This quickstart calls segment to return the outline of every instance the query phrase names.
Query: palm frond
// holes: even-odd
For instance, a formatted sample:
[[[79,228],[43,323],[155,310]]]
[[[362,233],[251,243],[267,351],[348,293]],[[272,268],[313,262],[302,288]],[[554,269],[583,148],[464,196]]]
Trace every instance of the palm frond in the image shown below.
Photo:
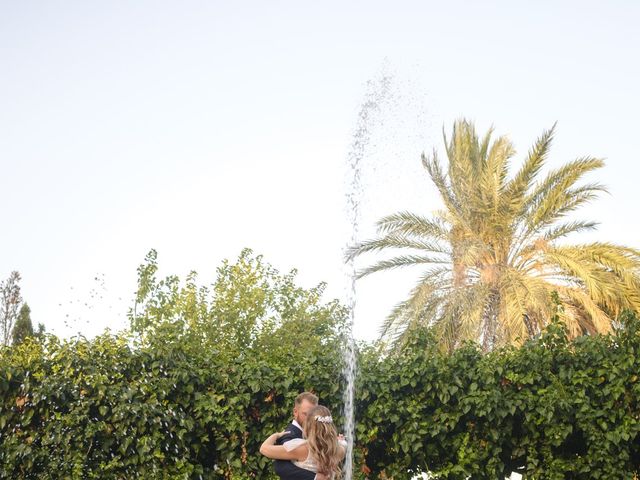
[[[511,181],[506,185],[505,192],[505,201],[508,205],[510,210],[515,211],[519,211],[524,201],[526,194],[533,185],[535,179],[541,170],[546,160],[550,146],[553,140],[556,125],[554,124],[551,129],[544,131],[541,136],[537,139],[534,145],[530,150],[525,161],[520,169]]]
[[[518,269],[510,268],[505,273],[502,280],[502,290],[505,294],[505,317],[503,321],[509,342],[519,337],[522,341],[529,336],[528,328],[533,328],[535,332],[540,331],[551,316],[551,292],[554,286],[540,278],[528,275]],[[526,322],[530,324],[527,328]]]
[[[595,199],[600,192],[606,192],[606,188],[602,185],[596,183],[592,183],[575,189],[566,189],[560,184],[554,189],[548,193],[532,211],[525,217],[528,225],[528,233],[538,232],[551,225],[569,213],[575,210],[581,206]]]
[[[458,201],[451,192],[451,187],[438,161],[436,152],[434,151],[431,159],[423,154],[422,157],[422,162],[439,192],[442,199],[445,205],[450,212],[460,212],[460,205]]]
[[[476,341],[479,337],[481,329],[483,313],[488,291],[484,285],[477,283],[463,288],[450,289],[446,301],[442,305],[438,316],[434,319],[433,327],[436,337],[449,350],[460,345],[465,341]]]
[[[598,222],[588,221],[572,221],[550,228],[544,232],[542,237],[547,243],[564,237],[573,233],[577,233],[583,231],[596,229]]]
[[[396,305],[382,323],[380,330],[380,338],[385,337],[396,343],[400,340],[403,334],[410,326],[422,322],[428,325],[433,319],[434,313],[438,311],[441,303],[445,301],[443,293],[448,290],[450,283],[447,279],[439,278],[442,274],[446,274],[447,269],[434,269],[422,276],[410,293],[409,297]]]
[[[409,255],[402,255],[389,259],[380,261],[358,272],[356,276],[359,279],[376,272],[384,270],[388,270],[424,264],[451,264],[450,260],[444,260],[438,257],[431,256]]]
[[[506,185],[506,179],[508,175],[509,160],[516,153],[512,143],[505,137],[501,137],[496,140],[492,146],[488,156],[486,168],[482,176],[482,184],[481,188],[492,194],[494,200],[492,204],[497,207],[500,196]]]
[[[580,244],[558,247],[557,250],[562,251],[579,258],[596,262],[613,270],[620,274],[624,272],[631,272],[636,269],[640,268],[640,250],[625,246],[604,242],[591,242],[593,243]]]
[[[426,241],[418,239],[408,238],[404,235],[400,234],[389,234],[379,238],[364,241],[348,249],[345,257],[347,261],[355,258],[355,257],[365,253],[380,251],[391,249],[412,249],[417,250],[450,256],[451,252],[447,247],[439,243]]]
[[[449,237],[449,231],[447,225],[442,219],[436,218],[431,219],[409,212],[405,211],[386,216],[379,220],[376,225],[379,233],[389,233],[404,234],[419,237],[424,237],[447,241]]]
[[[451,139],[451,146],[447,149],[448,159],[448,169],[449,187],[460,208],[457,210],[462,212],[469,209],[466,203],[469,199],[469,194],[478,191],[472,186],[481,175],[484,167],[485,158],[479,158],[479,151],[478,139],[473,125],[469,122],[465,120],[458,120],[454,127],[454,133]]]
[[[629,247],[602,242],[560,247],[556,250],[565,252],[579,261],[595,265],[600,277],[599,281],[605,297],[599,300],[613,311],[619,311],[625,308],[630,308],[640,312],[640,259],[640,251]]]
[[[479,147],[479,152],[478,154],[480,158],[486,158],[488,154],[491,143],[491,138],[494,131],[494,127],[490,127],[487,131]]]
[[[521,214],[529,212],[529,216],[534,216],[540,205],[543,205],[546,199],[550,197],[555,201],[573,187],[574,184],[578,181],[586,174],[604,166],[604,160],[592,157],[583,157],[568,163],[557,169],[550,172],[542,182],[535,186],[532,192],[528,195],[523,204]]]
[[[611,329],[611,319],[600,307],[593,299],[590,295],[579,289],[575,289],[563,287],[559,287],[558,290],[564,303],[572,305],[575,308],[571,309],[565,308],[565,312],[570,312],[573,318],[565,317],[565,320],[575,322],[579,328],[592,334],[599,333],[608,333]],[[561,318],[564,315],[560,313]]]

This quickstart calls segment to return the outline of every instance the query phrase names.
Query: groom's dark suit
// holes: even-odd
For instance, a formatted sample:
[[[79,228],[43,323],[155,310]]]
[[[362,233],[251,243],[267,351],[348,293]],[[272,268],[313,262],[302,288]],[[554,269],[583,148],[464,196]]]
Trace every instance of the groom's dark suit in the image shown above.
[[[277,475],[283,480],[314,480],[316,473],[298,467],[288,460],[274,460],[274,467]],[[302,438],[302,430],[291,423],[284,429],[290,433],[288,433],[279,438],[276,442],[277,445],[281,445],[287,441],[297,438]]]

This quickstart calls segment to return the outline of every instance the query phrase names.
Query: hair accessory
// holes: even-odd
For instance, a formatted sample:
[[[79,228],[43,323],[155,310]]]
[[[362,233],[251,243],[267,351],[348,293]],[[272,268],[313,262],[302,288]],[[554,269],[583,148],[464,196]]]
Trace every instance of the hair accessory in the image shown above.
[[[316,415],[315,418],[316,421],[323,423],[332,423],[332,418],[330,415],[326,416],[322,416]]]

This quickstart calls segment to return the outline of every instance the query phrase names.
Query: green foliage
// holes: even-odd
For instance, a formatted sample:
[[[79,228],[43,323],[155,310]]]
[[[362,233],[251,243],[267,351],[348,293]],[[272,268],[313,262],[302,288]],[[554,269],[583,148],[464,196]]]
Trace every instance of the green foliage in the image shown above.
[[[34,336],[34,330],[30,315],[30,309],[27,303],[24,303],[21,307],[16,321],[12,331],[12,344],[17,345],[23,342],[27,337]]]
[[[342,387],[340,348],[346,311],[335,302],[325,304],[320,301],[322,286],[307,290],[295,286],[295,272],[283,276],[246,249],[236,264],[224,263],[211,290],[195,287],[196,274],[191,274],[183,287],[177,277],[156,280],[155,252],[141,268],[137,310],[132,315],[133,334],[103,335],[92,340],[80,338],[62,342],[50,336],[40,343],[30,339],[16,347],[0,350],[0,478],[90,478],[111,479],[134,478],[267,478],[273,470],[270,461],[258,454],[259,446],[268,435],[283,428],[290,419],[295,396],[302,390],[314,390],[329,408],[340,409]]]
[[[321,303],[325,283],[307,290],[295,284],[296,270],[283,275],[249,249],[244,249],[234,264],[225,260],[217,270],[217,277],[211,286],[197,286],[197,272],[190,272],[183,285],[177,276],[168,276],[163,279],[157,279],[157,253],[152,250],[138,269],[139,277],[135,308],[129,313],[132,330],[144,339],[154,338],[160,330],[166,334],[170,331],[177,336],[190,336],[198,346],[205,345],[231,357],[251,351],[268,350],[272,352],[289,346],[291,339],[282,337],[295,337],[300,349],[315,349],[339,342],[344,334],[347,311],[336,301]]]
[[[306,290],[295,285],[295,272],[283,275],[246,250],[235,263],[224,262],[211,288],[198,287],[193,273],[183,285],[176,276],[157,280],[155,257],[141,267],[138,304],[132,315],[133,333],[61,341],[50,335],[39,341],[30,338],[17,346],[0,348],[0,478],[49,479],[65,478],[224,479],[274,478],[271,462],[258,453],[262,440],[289,422],[294,397],[302,390],[314,390],[339,418],[344,382],[340,375],[345,311],[336,302],[320,303],[321,288]],[[528,479],[631,479],[640,472],[640,321],[632,314],[624,314],[615,335],[583,337],[570,341],[564,325],[556,319],[540,337],[515,347],[484,353],[471,342],[448,355],[440,351],[434,333],[416,327],[403,350],[386,353],[375,345],[360,345],[356,398],[356,477],[409,479],[410,474],[430,471],[438,479],[497,479],[517,470]]]
[[[511,347],[484,355],[475,344],[468,344],[451,355],[441,354],[433,337],[423,330],[411,331],[411,341],[403,352],[381,357],[373,351],[363,352],[357,396],[357,425],[363,470],[372,472],[369,478],[406,478],[406,472],[432,472],[436,478],[459,479],[499,479],[516,470],[529,479],[633,479],[640,471],[640,386],[638,382],[640,338],[640,322],[630,314],[624,314],[622,330],[616,335],[582,337],[571,342],[563,325],[555,320],[540,338],[528,342],[518,349]]]

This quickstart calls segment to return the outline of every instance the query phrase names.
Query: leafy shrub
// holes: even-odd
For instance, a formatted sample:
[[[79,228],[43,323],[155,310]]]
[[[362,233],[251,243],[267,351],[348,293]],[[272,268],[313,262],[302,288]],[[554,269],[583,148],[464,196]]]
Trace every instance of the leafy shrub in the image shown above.
[[[123,337],[104,335],[91,341],[81,340],[60,343],[53,336],[43,345],[28,341],[24,346],[4,352],[0,364],[0,392],[1,398],[0,431],[2,438],[0,453],[1,477],[6,478],[195,478],[226,478],[236,471],[263,475],[270,470],[270,463],[257,453],[262,440],[288,423],[295,393],[313,386],[326,403],[338,404],[340,388],[335,374],[339,361],[318,363],[315,358],[305,362],[300,355],[292,354],[292,366],[284,366],[250,353],[230,360],[206,349],[194,355],[178,341],[163,342],[161,338],[145,347],[132,348]]]
[[[284,276],[246,249],[235,264],[223,263],[211,291],[195,286],[196,275],[192,273],[183,287],[175,276],[157,280],[154,251],[141,267],[136,311],[132,313],[132,334],[103,335],[92,340],[76,339],[62,342],[50,335],[45,342],[26,341],[22,346],[0,350],[0,478],[205,478],[266,478],[272,470],[271,462],[258,453],[260,444],[268,435],[283,428],[290,420],[294,397],[302,390],[313,389],[328,407],[340,409],[342,395],[340,354],[347,311],[336,302],[321,303],[322,285],[306,290],[295,285],[295,271]]]
[[[640,358],[640,323],[633,315],[627,314],[617,335],[581,337],[570,343],[562,325],[555,321],[542,337],[523,346],[483,354],[472,343],[450,355],[441,353],[427,331],[414,331],[409,346],[399,353],[383,357],[373,351],[363,352],[357,394],[359,417],[357,423],[362,469],[373,478],[389,477],[406,478],[406,472],[431,472],[439,478],[462,479],[498,479],[517,471],[532,479],[582,479],[605,478],[634,479],[640,470]]]
[[[341,374],[346,312],[337,302],[321,303],[322,286],[306,290],[295,285],[295,271],[283,276],[247,249],[234,264],[224,262],[211,289],[197,286],[195,273],[190,274],[184,286],[174,275],[158,281],[155,251],[140,268],[137,304],[131,315],[132,333],[62,341],[48,335],[44,341],[28,340],[19,346],[0,349],[0,478],[21,479],[93,478],[228,479],[273,478],[271,462],[258,453],[262,440],[289,422],[294,397],[302,390],[314,390],[336,414],[341,408],[344,383]],[[472,343],[450,355],[441,352],[429,331],[415,329],[404,350],[386,354],[373,345],[360,345],[356,400],[356,477],[407,479],[412,473],[430,472],[439,479],[497,479],[517,470],[530,479],[632,479],[640,470],[640,322],[634,315],[626,314],[616,335],[582,337],[570,342],[561,324],[555,321],[541,337],[522,346],[484,354]]]

